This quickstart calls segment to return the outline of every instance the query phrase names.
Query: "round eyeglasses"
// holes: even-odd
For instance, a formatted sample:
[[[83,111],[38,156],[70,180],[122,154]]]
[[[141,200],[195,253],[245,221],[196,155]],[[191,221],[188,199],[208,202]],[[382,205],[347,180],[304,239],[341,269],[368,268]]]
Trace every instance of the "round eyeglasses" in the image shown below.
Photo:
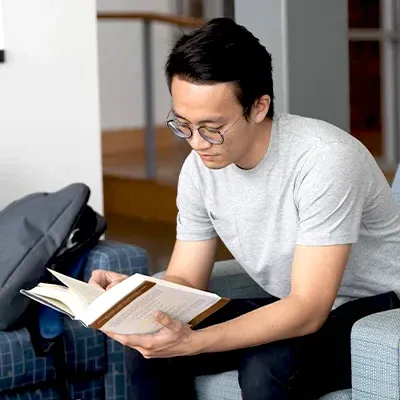
[[[224,141],[224,136],[238,121],[244,114],[247,109],[247,107],[240,116],[236,120],[233,124],[222,132],[218,128],[214,128],[205,126],[201,126],[197,128],[198,132],[203,139],[212,144],[221,145]],[[166,125],[174,134],[180,138],[185,139],[190,139],[193,135],[193,130],[188,123],[181,122],[177,119],[169,119],[167,118]],[[172,109],[168,115],[171,113]]]

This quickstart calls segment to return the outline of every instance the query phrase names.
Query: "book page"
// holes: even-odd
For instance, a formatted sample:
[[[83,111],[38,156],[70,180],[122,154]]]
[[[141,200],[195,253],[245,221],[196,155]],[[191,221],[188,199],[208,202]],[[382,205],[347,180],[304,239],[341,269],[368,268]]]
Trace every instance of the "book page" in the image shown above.
[[[82,281],[72,278],[53,270],[49,269],[49,270],[56,278],[67,286],[74,291],[74,292],[78,297],[81,302],[84,309],[86,309],[91,303],[105,292],[105,290],[94,286]]]
[[[199,289],[194,288],[186,286],[176,283],[167,281],[167,280],[162,279],[144,275],[137,273],[136,275],[143,277],[143,279],[165,286],[178,289],[178,290],[186,292],[196,293],[203,296],[207,296],[219,298],[217,294]]]
[[[20,292],[21,293],[30,298],[42,304],[62,313],[67,315],[72,319],[74,318],[74,314],[73,312],[67,305],[60,301],[53,298],[46,297],[39,294],[34,291],[21,289]]]
[[[93,308],[95,302],[86,310],[83,322],[96,329],[124,334],[142,334],[155,332],[162,327],[154,320],[154,315],[157,310],[163,311],[173,318],[181,321],[187,324],[200,314],[220,301],[220,296],[205,294],[200,291],[192,291],[180,290],[174,287],[159,285],[154,282],[145,281],[141,286],[134,290],[118,302],[110,305],[108,312],[102,312]]]

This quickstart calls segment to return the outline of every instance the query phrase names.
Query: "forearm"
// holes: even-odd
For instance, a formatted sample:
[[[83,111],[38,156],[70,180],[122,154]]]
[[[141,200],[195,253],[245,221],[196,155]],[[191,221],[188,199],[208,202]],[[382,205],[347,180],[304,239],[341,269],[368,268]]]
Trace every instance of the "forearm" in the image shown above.
[[[300,297],[290,296],[286,298],[226,322],[208,327],[197,331],[195,335],[196,347],[200,349],[199,352],[217,352],[255,346],[284,339],[306,335],[314,332],[320,327],[321,321],[316,320],[311,311],[308,302]]]
[[[170,282],[179,284],[190,287],[195,287],[183,278],[167,274],[162,278],[165,280]]]

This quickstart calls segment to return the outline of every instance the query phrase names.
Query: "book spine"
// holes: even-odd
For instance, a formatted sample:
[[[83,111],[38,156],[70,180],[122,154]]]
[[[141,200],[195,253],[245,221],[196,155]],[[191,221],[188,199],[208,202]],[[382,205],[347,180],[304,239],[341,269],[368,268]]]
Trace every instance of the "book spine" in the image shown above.
[[[187,323],[193,327],[197,325],[201,322],[206,318],[214,313],[224,306],[229,302],[229,298],[221,298],[220,300],[210,307],[192,319],[192,320]]]
[[[128,305],[137,298],[142,295],[156,285],[156,283],[148,281],[145,281],[134,290],[124,297],[119,301],[110,309],[89,325],[92,328],[99,330],[116,315]]]

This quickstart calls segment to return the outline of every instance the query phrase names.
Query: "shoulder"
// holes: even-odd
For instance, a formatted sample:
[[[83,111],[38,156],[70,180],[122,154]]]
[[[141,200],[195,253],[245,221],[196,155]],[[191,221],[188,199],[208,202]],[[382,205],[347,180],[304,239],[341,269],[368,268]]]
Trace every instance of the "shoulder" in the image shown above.
[[[351,167],[364,167],[374,165],[375,161],[369,151],[362,143],[349,133],[325,121],[313,118],[304,117],[288,114],[280,114],[275,122],[278,136],[279,146],[279,150],[282,156],[296,163],[298,172],[306,170],[318,165],[323,167],[336,169],[337,168],[343,169]]]
[[[289,141],[296,144],[309,147],[311,150],[315,147],[320,147],[326,144],[338,142],[352,146],[357,145],[357,139],[355,138],[346,131],[336,126],[329,122],[320,119],[300,116],[292,114],[278,114],[277,118],[275,122],[277,131],[281,141]]]

